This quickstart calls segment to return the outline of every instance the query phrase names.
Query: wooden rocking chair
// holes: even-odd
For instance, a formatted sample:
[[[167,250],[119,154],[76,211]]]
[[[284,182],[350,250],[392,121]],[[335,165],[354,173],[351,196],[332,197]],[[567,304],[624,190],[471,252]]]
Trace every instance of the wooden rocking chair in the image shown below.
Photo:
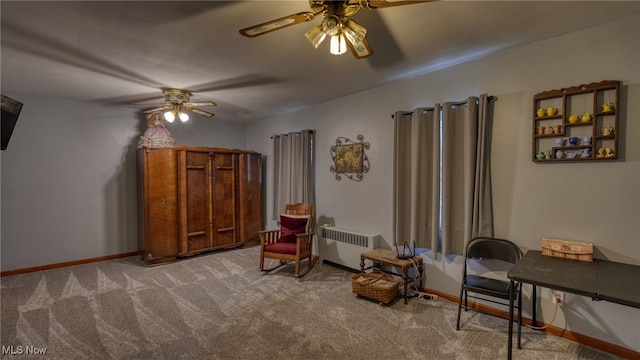
[[[287,204],[283,213],[280,218],[281,229],[277,230],[264,230],[259,232],[260,242],[260,270],[269,272],[278,268],[290,262],[295,262],[295,267],[294,276],[301,277],[307,274],[313,267],[319,256],[312,253],[315,218],[315,206],[310,204],[299,203],[297,204]],[[278,264],[273,267],[265,269],[264,264],[265,258],[275,259],[279,260]],[[301,264],[304,259],[308,259],[307,267],[301,272],[300,270]]]

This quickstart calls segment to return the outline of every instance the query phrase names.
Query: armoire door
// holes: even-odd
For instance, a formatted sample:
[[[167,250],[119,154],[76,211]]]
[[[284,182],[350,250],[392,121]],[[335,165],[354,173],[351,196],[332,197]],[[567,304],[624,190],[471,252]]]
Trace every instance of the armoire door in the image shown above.
[[[179,169],[180,227],[180,255],[187,255],[212,249],[211,220],[212,203],[211,188],[211,163],[212,157],[208,151],[179,151]]]
[[[246,245],[259,243],[259,236],[258,232],[263,229],[262,176],[262,155],[258,153],[243,152],[239,156],[238,187],[239,219],[239,241]]]
[[[213,153],[213,247],[225,247],[234,245],[238,243],[237,230],[236,205],[236,178],[237,154],[233,153]]]
[[[139,248],[142,258],[150,263],[155,263],[174,260],[178,254],[177,234],[178,230],[177,217],[177,183],[176,152],[171,149],[140,149],[138,153],[138,178]]]

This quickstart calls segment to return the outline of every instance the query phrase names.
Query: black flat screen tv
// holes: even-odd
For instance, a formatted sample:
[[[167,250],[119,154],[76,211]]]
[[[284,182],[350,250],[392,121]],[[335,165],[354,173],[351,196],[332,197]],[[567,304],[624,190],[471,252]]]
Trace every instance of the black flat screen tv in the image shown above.
[[[23,104],[4,95],[1,95],[1,104],[0,108],[1,114],[0,123],[1,121],[1,150],[6,150],[10,139],[14,129],[17,122],[18,117],[22,108]]]

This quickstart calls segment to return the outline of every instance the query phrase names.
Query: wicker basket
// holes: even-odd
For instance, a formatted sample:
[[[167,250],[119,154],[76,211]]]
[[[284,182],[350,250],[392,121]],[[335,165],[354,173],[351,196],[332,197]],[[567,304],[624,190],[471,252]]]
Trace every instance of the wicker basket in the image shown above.
[[[381,272],[376,272],[372,273],[364,273],[354,274],[351,279],[352,285],[352,290],[356,295],[378,301],[380,305],[387,304],[398,296],[399,287],[402,283],[402,281],[393,278]]]

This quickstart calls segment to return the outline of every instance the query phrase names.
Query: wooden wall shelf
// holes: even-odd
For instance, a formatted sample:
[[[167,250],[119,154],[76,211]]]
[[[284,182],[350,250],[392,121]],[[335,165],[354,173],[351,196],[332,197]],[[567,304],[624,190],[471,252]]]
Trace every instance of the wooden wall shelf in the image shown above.
[[[621,81],[603,81],[597,83],[541,92],[534,96],[533,103],[532,162],[582,161],[595,160],[600,161],[614,160],[618,159],[619,127],[619,98]],[[555,112],[546,113],[549,108],[555,109]],[[570,138],[575,138],[574,144],[569,142]],[[581,121],[588,114],[589,120]],[[571,117],[576,114],[577,119]]]

